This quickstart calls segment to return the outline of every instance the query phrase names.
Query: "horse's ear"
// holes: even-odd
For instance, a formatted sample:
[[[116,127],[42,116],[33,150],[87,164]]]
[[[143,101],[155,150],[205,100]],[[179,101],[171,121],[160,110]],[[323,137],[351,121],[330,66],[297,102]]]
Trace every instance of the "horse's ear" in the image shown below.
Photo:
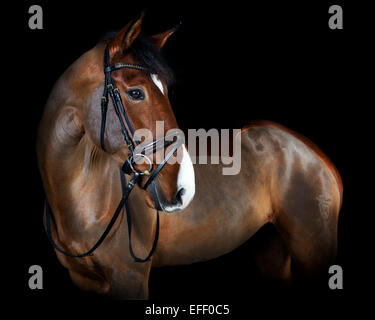
[[[166,31],[149,37],[149,39],[154,46],[157,50],[161,50],[161,49],[164,45],[170,36],[176,32],[179,28],[180,26],[180,24]]]
[[[144,12],[142,12],[139,17],[130,22],[122,29],[117,33],[115,37],[111,40],[109,44],[109,48],[111,56],[120,51],[123,52],[128,49],[141,32],[142,23],[144,16]]]

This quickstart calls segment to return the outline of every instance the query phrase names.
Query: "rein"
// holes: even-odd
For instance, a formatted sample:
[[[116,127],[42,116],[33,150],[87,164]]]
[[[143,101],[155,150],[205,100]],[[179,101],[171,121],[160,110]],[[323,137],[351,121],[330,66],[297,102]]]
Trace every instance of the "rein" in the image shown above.
[[[145,262],[149,260],[156,249],[159,235],[159,211],[157,208],[156,227],[155,236],[151,250],[145,258],[140,258],[136,256],[133,250],[131,238],[132,228],[131,215],[128,202],[129,196],[140,176],[149,176],[143,188],[146,190],[174,152],[181,146],[184,140],[178,137],[173,141],[164,142],[164,144],[160,147],[165,148],[172,144],[175,144],[168,153],[161,163],[153,171],[153,165],[147,154],[154,153],[161,148],[157,146],[158,140],[155,141],[143,147],[139,153],[134,153],[140,143],[133,140],[134,131],[127,115],[118,89],[114,81],[111,76],[112,71],[124,68],[148,72],[147,68],[138,64],[124,63],[118,63],[111,66],[108,44],[105,49],[104,58],[104,72],[105,76],[104,89],[101,101],[101,110],[102,116],[100,136],[100,143],[101,147],[105,152],[104,140],[106,117],[108,109],[108,96],[110,96],[115,112],[120,122],[122,134],[130,152],[129,156],[120,169],[120,174],[122,193],[121,199],[110,221],[101,236],[93,246],[87,252],[79,254],[71,254],[61,249],[52,238],[51,225],[50,221],[53,216],[50,206],[46,199],[46,229],[48,238],[55,249],[66,256],[76,258],[92,256],[94,251],[101,245],[111,230],[123,208],[125,208],[127,219],[128,228],[129,248],[130,253],[135,262]],[[142,171],[137,171],[134,167],[137,158],[144,158],[149,165],[149,169]],[[126,186],[125,174],[133,175]]]

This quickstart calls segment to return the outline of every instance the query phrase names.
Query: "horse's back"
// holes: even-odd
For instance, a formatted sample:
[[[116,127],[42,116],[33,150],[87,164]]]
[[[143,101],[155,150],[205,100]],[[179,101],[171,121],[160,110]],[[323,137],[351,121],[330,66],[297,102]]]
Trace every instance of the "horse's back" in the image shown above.
[[[331,186],[338,199],[339,208],[341,208],[343,189],[342,181],[339,173],[332,161],[311,141],[306,137],[292,130],[277,123],[269,121],[254,121],[241,130],[242,134],[243,146],[250,142],[255,148],[252,149],[266,152],[271,159],[278,161],[277,170],[277,178],[287,180],[293,179],[293,171],[299,171],[312,178],[317,175],[324,175],[326,180]]]

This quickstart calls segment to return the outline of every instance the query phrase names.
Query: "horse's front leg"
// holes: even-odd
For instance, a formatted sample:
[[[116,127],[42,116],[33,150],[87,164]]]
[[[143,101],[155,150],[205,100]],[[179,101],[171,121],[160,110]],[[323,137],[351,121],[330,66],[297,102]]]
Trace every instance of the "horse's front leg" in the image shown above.
[[[151,266],[151,261],[145,263],[130,262],[124,266],[124,264],[118,265],[112,265],[110,279],[110,286],[109,295],[116,299],[144,300],[148,299],[149,292],[148,285],[149,278]]]
[[[100,295],[106,295],[116,299],[144,300],[148,299],[148,283],[151,264],[150,262],[139,266],[134,266],[134,263],[129,263],[129,265],[114,265],[101,268],[100,272],[91,270],[74,268],[69,270],[70,275],[73,283],[83,290],[95,292]],[[106,272],[103,270],[110,270]]]

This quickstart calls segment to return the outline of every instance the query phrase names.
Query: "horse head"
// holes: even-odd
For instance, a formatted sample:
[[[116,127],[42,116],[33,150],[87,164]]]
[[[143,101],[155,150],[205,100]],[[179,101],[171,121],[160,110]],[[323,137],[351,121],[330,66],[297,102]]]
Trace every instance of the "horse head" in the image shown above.
[[[129,23],[113,37],[98,45],[104,62],[106,53],[109,66],[121,66],[110,71],[110,76],[120,97],[121,105],[116,109],[112,100],[98,94],[103,93],[103,84],[107,85],[103,79],[103,68],[100,72],[101,76],[86,103],[83,114],[86,131],[95,145],[121,165],[133,154],[129,144],[124,141],[124,131],[128,132],[130,143],[136,145],[141,141],[137,141],[137,133],[145,131],[149,134],[143,135],[143,144],[150,149],[159,140],[174,131],[178,133],[178,126],[168,96],[168,86],[172,77],[171,72],[161,56],[160,51],[169,37],[174,33],[175,28],[166,31],[146,38],[140,36],[143,16]],[[175,161],[167,161],[150,184],[145,192],[146,201],[149,206],[167,212],[177,212],[186,208],[192,199],[195,191],[194,172],[191,159],[184,143],[175,150]],[[147,161],[140,161],[132,164],[136,172],[144,172],[155,171],[158,167],[158,161],[165,159],[162,153],[167,153],[167,148],[164,143],[162,147],[156,148],[152,154],[138,159]],[[99,112],[101,99],[108,100],[108,107],[104,114]],[[147,178],[144,174],[138,182],[139,187],[147,185]]]

